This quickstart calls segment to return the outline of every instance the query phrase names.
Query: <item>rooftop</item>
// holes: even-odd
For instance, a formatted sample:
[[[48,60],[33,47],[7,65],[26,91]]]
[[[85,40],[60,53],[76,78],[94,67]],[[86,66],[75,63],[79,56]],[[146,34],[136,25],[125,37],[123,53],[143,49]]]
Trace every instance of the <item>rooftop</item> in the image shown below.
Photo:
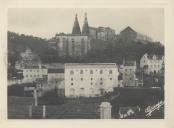
[[[154,54],[150,53],[148,53],[147,56],[148,59],[153,59],[154,55],[156,58],[157,59],[162,59],[163,55]]]
[[[66,63],[65,66],[65,68],[71,67],[78,68],[76,67],[80,68],[78,67],[89,68],[87,67],[94,68],[116,68],[117,67],[116,63]]]
[[[127,27],[120,32],[120,33],[125,32],[131,32],[138,33],[129,26],[127,26]]]
[[[84,34],[74,34],[66,33],[68,34],[63,33],[59,33],[55,35],[58,36],[88,36]]]
[[[123,64],[125,66],[136,66],[136,61],[132,60],[128,60],[130,61],[124,61]]]
[[[64,69],[48,69],[48,73],[64,73]]]

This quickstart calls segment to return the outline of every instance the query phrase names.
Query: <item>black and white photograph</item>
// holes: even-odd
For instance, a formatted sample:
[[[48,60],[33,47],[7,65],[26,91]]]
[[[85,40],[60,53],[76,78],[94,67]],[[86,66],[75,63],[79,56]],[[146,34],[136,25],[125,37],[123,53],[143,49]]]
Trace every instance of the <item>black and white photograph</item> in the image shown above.
[[[165,60],[164,19],[164,8],[8,8],[7,22],[7,56],[8,60],[7,67],[7,119],[165,119]]]

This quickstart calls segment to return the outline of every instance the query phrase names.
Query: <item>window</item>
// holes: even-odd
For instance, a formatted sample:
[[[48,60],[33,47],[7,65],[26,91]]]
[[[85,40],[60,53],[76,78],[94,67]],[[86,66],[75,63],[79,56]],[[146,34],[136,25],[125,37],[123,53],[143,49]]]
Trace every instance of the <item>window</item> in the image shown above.
[[[90,74],[93,74],[93,70],[90,70]]]
[[[72,69],[70,72],[71,75],[75,73],[74,72]]]
[[[112,70],[109,70],[109,74],[112,74]]]
[[[70,84],[73,85],[73,83]]]
[[[103,74],[103,70],[100,70],[100,74]]]
[[[93,80],[93,78],[90,79]]]
[[[100,85],[104,84],[102,83],[101,81]]]
[[[80,70],[80,74],[83,74],[83,70]]]
[[[93,83],[90,84],[93,85]]]
[[[102,80],[102,78],[99,79]]]
[[[71,81],[73,81],[73,78],[71,78]]]
[[[81,78],[81,81],[83,81],[83,78]]]
[[[32,75],[29,76],[32,77]]]
[[[71,39],[74,44],[74,39],[73,38]]]
[[[112,78],[109,79],[112,80]]]

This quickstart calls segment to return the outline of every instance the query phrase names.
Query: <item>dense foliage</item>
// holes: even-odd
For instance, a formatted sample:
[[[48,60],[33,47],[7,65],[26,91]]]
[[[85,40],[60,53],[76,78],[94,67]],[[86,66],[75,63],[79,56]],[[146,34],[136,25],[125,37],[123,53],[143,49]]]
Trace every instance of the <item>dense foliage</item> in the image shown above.
[[[121,40],[117,41],[113,41],[109,42],[110,41],[104,41],[96,39],[91,40],[91,46],[92,48],[90,52],[84,57],[77,58],[67,57],[69,56],[63,57],[59,57],[58,51],[52,48],[50,48],[48,44],[49,40],[43,39],[37,37],[29,36],[22,34],[17,34],[13,32],[8,32],[8,59],[11,64],[14,65],[15,61],[19,59],[20,57],[20,53],[24,51],[26,47],[27,47],[31,48],[33,52],[39,55],[43,63],[58,62],[110,62],[114,62],[121,63],[123,59],[133,59],[138,61],[143,54],[147,52],[150,53],[164,54],[164,46],[158,42],[122,42]]]

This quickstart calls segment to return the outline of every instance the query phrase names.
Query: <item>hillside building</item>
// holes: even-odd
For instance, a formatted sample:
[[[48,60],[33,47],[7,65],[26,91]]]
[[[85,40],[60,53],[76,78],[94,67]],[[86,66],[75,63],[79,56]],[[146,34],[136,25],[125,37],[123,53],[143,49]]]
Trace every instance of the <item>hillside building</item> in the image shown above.
[[[146,53],[141,57],[140,62],[140,68],[141,68],[143,69],[145,74],[154,74],[161,73],[164,67],[164,56],[155,54],[150,54]]]
[[[65,96],[68,97],[81,97],[79,96],[88,97],[93,97],[102,95],[104,92],[108,92],[113,91],[113,88],[118,86],[118,78],[119,72],[118,74],[118,69],[115,63],[68,63],[66,64],[65,65]]]
[[[108,27],[98,27],[97,30],[97,39],[103,40],[106,41],[110,41],[115,39],[115,30]]]
[[[87,54],[90,49],[90,40],[88,36],[89,32],[88,22],[87,20],[87,16],[85,13],[85,18],[83,26],[82,32],[81,32],[77,16],[77,14],[76,14],[73,28],[72,30],[72,34],[63,34],[65,33],[56,34],[56,44],[58,48],[57,48],[59,52],[59,56],[64,56],[77,57],[81,57]]]
[[[123,77],[123,86],[136,86],[136,73],[135,75],[136,71],[136,61],[123,61],[122,71]]]
[[[24,67],[26,68],[22,69],[23,73],[23,82],[26,83],[30,83],[36,81],[38,79],[42,78],[46,79],[47,77],[47,69],[44,67],[40,65],[38,66],[32,66]]]

